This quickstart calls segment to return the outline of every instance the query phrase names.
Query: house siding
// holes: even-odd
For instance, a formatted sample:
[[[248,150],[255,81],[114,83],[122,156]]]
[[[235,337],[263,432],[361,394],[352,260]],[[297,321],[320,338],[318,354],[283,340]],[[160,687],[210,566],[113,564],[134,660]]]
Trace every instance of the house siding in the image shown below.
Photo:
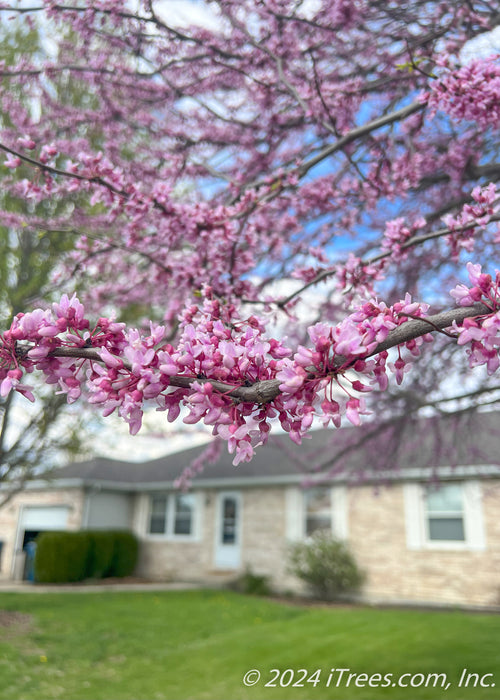
[[[176,538],[148,535],[148,529],[149,495],[145,494],[137,497],[134,521],[140,541],[139,556],[137,568],[137,574],[154,580],[165,581],[177,580],[186,581],[205,581],[213,571],[213,560],[214,556],[216,492],[211,490],[196,493],[198,509],[196,531],[192,538]]]
[[[138,570],[138,574],[158,580],[222,581],[234,578],[248,567],[255,573],[269,576],[276,588],[297,588],[297,581],[286,573],[286,559],[288,544],[286,537],[286,488],[246,488],[241,490],[241,565],[235,570],[218,570],[215,565],[215,554],[217,518],[217,491],[210,489],[199,494],[203,505],[200,523],[200,539],[188,539],[176,540],[172,538],[147,536],[147,519],[144,514],[147,508],[143,501],[137,500],[136,509],[143,514],[136,517],[136,523],[141,523],[141,543]]]
[[[368,599],[386,601],[402,600],[453,604],[500,605],[500,520],[498,516],[500,509],[500,485],[495,482],[485,482],[481,484],[484,523],[487,536],[484,551],[433,549],[409,549],[406,540],[403,488],[401,484],[385,487],[375,492],[372,486],[358,487],[349,491],[348,501],[350,544],[357,561],[367,574],[363,593]]]
[[[267,489],[250,489],[244,493],[242,569],[249,567],[253,573],[270,576],[272,586],[280,590],[297,588],[297,581],[286,572],[288,545],[286,528],[287,524],[286,509],[286,488],[269,488]]]

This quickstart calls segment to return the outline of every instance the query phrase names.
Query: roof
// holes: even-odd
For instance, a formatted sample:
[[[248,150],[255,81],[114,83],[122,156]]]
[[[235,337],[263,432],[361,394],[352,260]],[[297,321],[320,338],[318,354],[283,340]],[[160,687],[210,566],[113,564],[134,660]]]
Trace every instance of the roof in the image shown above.
[[[314,480],[327,474],[329,478],[342,481],[393,480],[437,473],[441,476],[457,474],[465,468],[478,473],[500,475],[500,412],[485,413],[463,413],[453,416],[418,419],[400,419],[386,423],[368,423],[360,429],[347,428],[312,431],[310,439],[297,446],[286,436],[270,439],[266,445],[257,448],[253,461],[232,466],[232,457],[224,446],[217,461],[206,465],[204,470],[194,481],[199,486],[287,483],[302,481],[306,478]],[[51,481],[125,489],[133,491],[150,488],[170,487],[186,468],[198,459],[202,461],[206,446],[200,446],[142,463],[133,463],[100,457],[72,464],[51,473]]]

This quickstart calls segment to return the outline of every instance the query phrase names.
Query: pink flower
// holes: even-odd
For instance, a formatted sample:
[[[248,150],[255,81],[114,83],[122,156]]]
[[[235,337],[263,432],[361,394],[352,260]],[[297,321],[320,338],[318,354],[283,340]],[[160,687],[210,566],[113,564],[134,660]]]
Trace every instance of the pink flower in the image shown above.
[[[22,162],[21,160],[22,159],[17,156],[13,156],[12,154],[8,154],[6,159],[4,162],[5,167],[9,168],[10,169],[15,169],[20,166]]]
[[[27,136],[23,136],[25,137],[19,137],[17,140],[17,144],[22,148],[29,150],[33,150],[36,146],[36,144],[34,140]]]
[[[251,444],[246,440],[241,440],[237,445],[235,458],[234,458],[232,463],[235,467],[241,462],[250,462],[254,454],[254,450]]]
[[[293,393],[301,389],[307,376],[307,374],[301,366],[296,366],[288,360],[286,364],[282,363],[280,371],[276,373],[276,378],[280,380],[280,384],[279,387],[280,391],[287,393]]]
[[[389,363],[388,366],[395,375],[397,384],[399,385],[403,382],[404,374],[411,370],[411,363],[406,362],[400,357],[393,363]]]
[[[347,401],[346,408],[346,417],[353,425],[358,426],[361,424],[361,415],[367,413],[365,407],[365,403],[363,399],[351,398]]]
[[[500,122],[500,67],[496,56],[490,56],[486,58],[474,60],[457,70],[450,70],[437,80],[432,81],[427,103],[434,110],[441,109],[457,120],[475,121],[480,128],[497,127]]]
[[[124,365],[123,360],[111,354],[107,348],[103,347],[99,352],[100,357],[105,363],[109,367],[113,367],[118,369],[123,368]]]

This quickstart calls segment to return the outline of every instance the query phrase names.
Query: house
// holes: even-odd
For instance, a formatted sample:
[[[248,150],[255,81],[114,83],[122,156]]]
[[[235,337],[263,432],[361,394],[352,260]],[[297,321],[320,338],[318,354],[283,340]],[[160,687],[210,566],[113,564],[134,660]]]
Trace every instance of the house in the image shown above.
[[[188,493],[174,489],[174,479],[205,450],[202,446],[140,464],[98,458],[61,468],[51,482],[33,482],[0,509],[1,578],[22,578],[22,549],[40,532],[57,529],[122,528],[132,529],[140,539],[138,574],[156,580],[222,581],[234,577],[248,565],[254,573],[269,575],[275,589],[298,590],[299,582],[287,572],[288,543],[304,539],[320,527],[347,541],[357,561],[367,576],[362,596],[371,601],[406,601],[487,606],[500,604],[500,412],[465,414],[460,418],[422,419],[360,432],[350,428],[317,431],[298,448],[285,437],[258,449],[253,461],[234,467],[226,451],[196,479]],[[320,464],[331,466],[327,479],[315,472]]]

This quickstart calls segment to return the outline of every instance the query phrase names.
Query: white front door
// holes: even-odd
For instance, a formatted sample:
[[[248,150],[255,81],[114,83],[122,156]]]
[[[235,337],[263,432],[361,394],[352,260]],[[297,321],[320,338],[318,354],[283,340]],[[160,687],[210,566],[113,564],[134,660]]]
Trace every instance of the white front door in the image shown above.
[[[241,494],[238,492],[223,492],[218,494],[218,502],[216,512],[216,519],[215,567],[222,569],[236,569],[240,566],[241,556]]]

